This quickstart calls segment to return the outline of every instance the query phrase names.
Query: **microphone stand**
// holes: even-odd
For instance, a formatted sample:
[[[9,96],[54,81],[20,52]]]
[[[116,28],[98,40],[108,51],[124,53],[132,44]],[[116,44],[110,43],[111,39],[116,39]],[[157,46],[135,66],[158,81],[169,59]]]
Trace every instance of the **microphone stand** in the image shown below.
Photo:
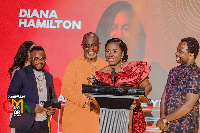
[[[112,83],[113,81],[113,86],[115,86],[115,68],[112,68],[111,75]]]

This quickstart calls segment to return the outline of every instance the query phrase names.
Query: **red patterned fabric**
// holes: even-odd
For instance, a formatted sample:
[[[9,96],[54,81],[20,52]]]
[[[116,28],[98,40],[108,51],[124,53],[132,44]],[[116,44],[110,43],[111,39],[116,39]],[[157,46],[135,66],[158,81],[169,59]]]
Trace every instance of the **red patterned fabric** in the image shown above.
[[[138,83],[139,81],[143,81],[146,78],[148,78],[149,73],[151,69],[150,70],[150,66],[148,66],[146,62],[138,61],[132,61],[120,72],[115,74],[115,80],[116,78],[115,85],[118,86],[136,86],[140,85]],[[133,133],[141,133],[145,131],[146,129],[146,124],[144,114],[140,106],[140,103],[138,99],[137,102],[136,100],[137,105],[133,110],[132,130]],[[96,73],[96,79],[97,79],[101,82],[107,83],[108,84],[113,85],[113,83],[111,78],[111,74],[98,71]]]
[[[150,66],[148,66],[146,62],[138,61],[132,61],[120,72],[115,74],[115,78],[116,80],[115,85],[118,86],[122,86],[120,85],[127,86],[138,86],[138,82],[143,80],[148,77],[150,70]],[[100,81],[108,84],[113,85],[111,77],[112,76],[108,73],[106,73],[98,71],[96,73],[96,78]]]
[[[132,133],[143,133],[146,129],[146,125],[144,113],[142,110],[142,108],[141,108],[139,100],[136,101],[137,105],[133,110],[132,123]]]

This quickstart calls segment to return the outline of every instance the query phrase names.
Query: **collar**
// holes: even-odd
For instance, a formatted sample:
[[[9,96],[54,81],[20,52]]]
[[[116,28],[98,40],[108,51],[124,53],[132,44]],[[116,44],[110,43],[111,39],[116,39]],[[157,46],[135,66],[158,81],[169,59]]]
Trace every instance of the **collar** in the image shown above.
[[[191,67],[196,66],[196,63],[193,63],[187,66],[185,66],[179,65],[184,69],[186,69]]]

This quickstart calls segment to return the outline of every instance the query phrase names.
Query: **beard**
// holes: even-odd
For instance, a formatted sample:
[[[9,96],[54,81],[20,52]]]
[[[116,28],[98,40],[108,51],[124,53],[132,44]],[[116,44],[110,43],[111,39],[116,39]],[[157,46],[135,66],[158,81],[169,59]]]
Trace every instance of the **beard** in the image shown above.
[[[96,58],[97,57],[97,53],[93,54],[95,55],[90,55],[87,53],[88,54],[84,54],[86,58],[90,60]]]

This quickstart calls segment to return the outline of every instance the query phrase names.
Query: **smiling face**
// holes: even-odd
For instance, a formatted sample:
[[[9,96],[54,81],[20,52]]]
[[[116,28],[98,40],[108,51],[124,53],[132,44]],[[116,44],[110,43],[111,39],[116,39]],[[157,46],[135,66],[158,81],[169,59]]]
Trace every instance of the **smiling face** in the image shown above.
[[[81,45],[84,51],[84,57],[89,60],[91,60],[95,58],[97,58],[97,54],[99,50],[100,44],[96,36],[88,36],[84,38],[82,42],[82,45]]]
[[[30,54],[31,58],[31,64],[34,69],[38,71],[43,70],[44,67],[46,63],[45,60],[46,62],[46,55],[44,51],[33,50]]]
[[[190,52],[189,54],[188,49],[187,42],[180,42],[177,48],[177,52],[175,53],[176,57],[177,64],[178,63],[182,64],[180,65],[186,65],[184,66],[188,65],[189,58],[190,56]]]
[[[106,47],[105,52],[105,57],[109,65],[114,66],[115,66],[119,63],[120,63],[122,56],[123,58],[123,53],[118,44],[114,42],[109,43]]]

